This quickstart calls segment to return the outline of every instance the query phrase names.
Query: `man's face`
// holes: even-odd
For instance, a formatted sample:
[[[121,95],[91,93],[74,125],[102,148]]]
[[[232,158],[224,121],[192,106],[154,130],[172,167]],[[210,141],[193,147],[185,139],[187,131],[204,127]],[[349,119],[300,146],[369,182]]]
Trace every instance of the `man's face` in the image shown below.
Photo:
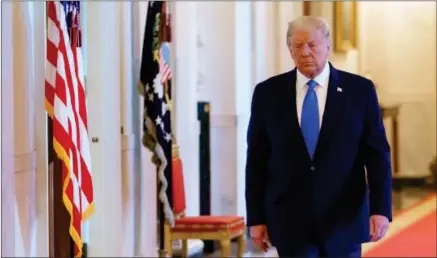
[[[289,42],[289,47],[290,53],[296,65],[298,70],[304,75],[310,78],[313,78],[319,74],[323,70],[324,66],[328,59],[331,47],[329,42],[321,30],[313,29],[314,30],[302,31],[296,31],[293,35]]]

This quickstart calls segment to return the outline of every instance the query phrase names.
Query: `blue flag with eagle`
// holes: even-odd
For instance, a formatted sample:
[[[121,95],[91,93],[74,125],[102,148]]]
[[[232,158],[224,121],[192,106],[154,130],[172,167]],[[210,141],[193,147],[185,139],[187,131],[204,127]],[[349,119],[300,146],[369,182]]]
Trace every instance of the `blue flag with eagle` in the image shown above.
[[[150,1],[148,5],[148,10],[143,44],[140,74],[140,80],[138,86],[139,93],[144,97],[143,136],[142,141],[144,146],[154,153],[152,160],[157,167],[160,186],[158,195],[159,199],[163,204],[163,211],[168,222],[172,227],[174,224],[174,218],[172,206],[172,150],[171,111],[172,104],[171,95],[171,80],[172,76],[170,64],[170,44],[171,40],[170,29],[170,16],[165,2],[159,1]]]

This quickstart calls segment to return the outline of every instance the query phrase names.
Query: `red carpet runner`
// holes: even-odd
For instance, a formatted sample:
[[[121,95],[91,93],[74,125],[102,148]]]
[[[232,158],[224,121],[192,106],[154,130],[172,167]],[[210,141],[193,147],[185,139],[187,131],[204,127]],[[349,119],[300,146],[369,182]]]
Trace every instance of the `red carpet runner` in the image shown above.
[[[416,222],[405,228],[380,245],[375,247],[367,253],[363,253],[363,257],[437,257],[436,245],[437,241],[436,232],[436,211],[434,211],[421,218]]]

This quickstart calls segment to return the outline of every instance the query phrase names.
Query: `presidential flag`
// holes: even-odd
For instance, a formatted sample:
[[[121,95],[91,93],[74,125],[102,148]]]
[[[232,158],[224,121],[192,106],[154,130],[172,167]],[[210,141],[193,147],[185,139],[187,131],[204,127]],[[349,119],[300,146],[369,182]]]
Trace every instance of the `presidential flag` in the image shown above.
[[[170,63],[170,15],[168,11],[166,2],[158,1],[149,1],[146,24],[143,44],[140,76],[140,80],[138,86],[140,94],[144,97],[143,136],[142,141],[144,146],[153,152],[153,161],[156,165],[160,187],[158,195],[159,199],[163,204],[163,211],[168,222],[172,227],[174,224],[174,218],[172,206],[172,150],[173,136],[171,128],[171,110],[172,106],[171,91],[171,81],[172,75]]]
[[[81,257],[83,244],[81,234],[82,221],[88,218],[93,213],[93,191],[91,171],[90,150],[87,127],[87,110],[81,49],[80,10],[80,2],[74,1],[47,1],[47,28],[46,73],[45,93],[46,99],[46,109],[53,122],[53,147],[58,157],[63,163],[62,173],[63,181],[63,202],[70,215],[70,223],[69,232],[74,242],[74,257]]]

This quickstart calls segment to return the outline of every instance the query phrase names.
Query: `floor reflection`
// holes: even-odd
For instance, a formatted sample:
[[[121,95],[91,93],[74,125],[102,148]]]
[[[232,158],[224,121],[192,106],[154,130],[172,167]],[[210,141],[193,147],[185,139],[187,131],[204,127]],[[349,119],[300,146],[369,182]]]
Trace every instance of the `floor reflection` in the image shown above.
[[[413,206],[430,194],[436,190],[415,188],[405,188],[401,190],[397,190],[393,191],[392,199],[393,197],[392,203],[393,211],[395,214],[402,210],[403,210],[407,209]]]

